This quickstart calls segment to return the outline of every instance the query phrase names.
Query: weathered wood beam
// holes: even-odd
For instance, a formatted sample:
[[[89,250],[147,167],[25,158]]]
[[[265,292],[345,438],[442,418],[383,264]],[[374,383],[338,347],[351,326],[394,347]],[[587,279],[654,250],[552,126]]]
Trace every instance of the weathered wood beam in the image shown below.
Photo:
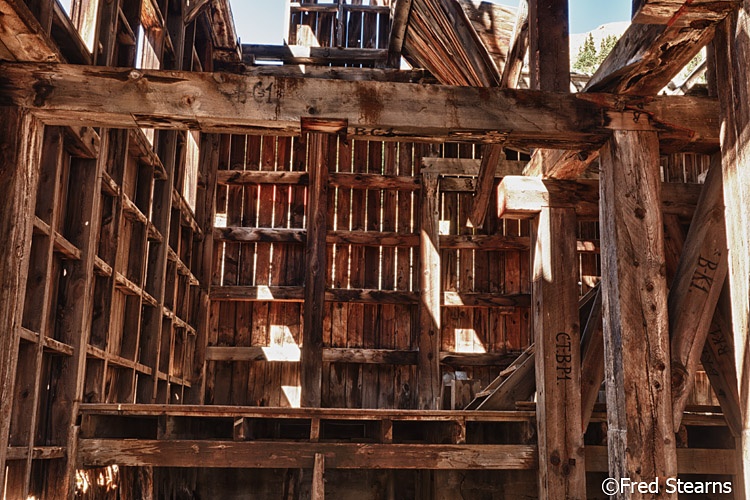
[[[322,348],[322,358],[324,363],[381,364],[408,365],[416,365],[418,352],[410,350],[347,348]],[[243,347],[237,346],[211,346],[206,349],[206,360],[213,361],[269,361],[298,362],[300,358],[299,347],[288,345],[264,347],[260,346]],[[439,357],[441,364],[452,366],[505,366],[515,358],[515,353],[461,353],[441,351]],[[511,405],[508,409],[513,409]]]
[[[388,49],[356,48],[321,47],[313,47],[298,45],[256,45],[242,44],[243,61],[247,64],[252,64],[256,61],[280,61],[286,64],[321,64],[340,63],[355,64],[385,62],[388,55]]]
[[[254,468],[312,468],[316,452],[326,456],[326,467],[332,469],[515,469],[532,469],[536,467],[536,447],[529,445],[430,445],[398,444],[316,443],[229,441],[181,441],[81,439],[78,457],[84,466],[104,467],[109,465],[130,466]]]
[[[543,207],[536,218],[532,220],[532,321],[536,351],[535,373],[537,396],[537,431],[539,447],[539,498],[585,498],[585,465],[583,451],[583,431],[581,427],[581,370],[576,241],[576,216],[573,207],[560,206],[551,198],[551,206]]]
[[[388,54],[386,63],[387,67],[396,68],[400,66],[401,57],[406,30],[408,25],[409,15],[411,8],[412,0],[396,0],[393,12],[388,48]]]
[[[557,92],[570,92],[570,67],[568,22],[568,0],[528,0],[529,18],[529,70],[532,89]]]
[[[430,173],[421,175],[422,183],[420,194],[420,203],[421,207],[419,261],[420,271],[419,294],[419,304],[418,365],[417,369],[418,383],[418,409],[439,409],[439,398],[441,393],[442,377],[439,362],[439,357],[441,330],[441,316],[440,305],[442,297],[439,237],[439,201],[438,176]]]
[[[581,335],[581,415],[583,432],[587,429],[601,385],[604,380],[604,349],[602,328],[602,298],[600,285],[596,290],[593,304]]]
[[[314,457],[312,486],[311,491],[311,500],[324,500],[325,496],[325,481],[324,477],[325,471],[325,463],[326,461],[324,453],[315,453]]]
[[[435,79],[428,74],[424,69],[370,68],[344,67],[285,65],[260,65],[258,66],[246,66],[242,73],[249,77],[282,77],[305,78],[335,79],[353,81],[372,81],[414,83],[434,83]]]
[[[485,147],[481,161],[480,169],[478,173],[478,180],[472,206],[471,212],[467,221],[467,227],[482,228],[489,208],[492,192],[494,187],[495,175],[500,163],[505,159],[505,154],[501,144],[492,144]]]
[[[187,25],[194,21],[203,8],[210,4],[210,0],[185,0],[185,9],[183,15],[184,24]]]
[[[609,473],[613,479],[629,478],[633,481],[652,481],[658,478],[660,489],[664,488],[666,479],[676,477],[677,469],[671,407],[669,345],[662,212],[652,209],[661,199],[658,142],[655,132],[616,132],[601,152],[602,167],[600,174],[601,205],[603,324],[608,425]],[[614,496],[618,498],[630,498],[630,494]]]
[[[29,113],[17,108],[0,107],[0,121],[4,124],[0,140],[0,196],[3,200],[3,208],[0,214],[0,259],[0,340],[0,484],[5,484],[7,451],[9,440],[19,346],[19,334],[23,316],[33,228],[33,217],[36,201],[36,194],[40,171],[43,125]]]
[[[24,2],[17,0],[0,0],[0,16],[3,21],[0,33],[0,42],[15,59],[22,61],[36,61],[45,62],[60,61],[64,58]]]
[[[687,400],[694,384],[694,379],[700,360],[727,272],[726,243],[720,155],[715,155],[710,168],[688,232],[668,298],[669,322],[671,337],[672,389],[674,430],[679,430]]]
[[[330,158],[331,144],[337,144],[338,140],[337,134],[345,133],[348,124],[344,121],[327,121],[326,126],[335,128],[333,133],[319,132],[319,120],[303,118],[301,126],[303,134],[307,134],[308,152],[308,160],[310,179],[307,204],[308,212],[306,228],[307,238],[305,253],[305,275],[302,347],[300,376],[302,389],[301,404],[306,407],[317,407],[321,406],[323,324],[325,311],[324,307],[327,263],[326,242],[328,199],[328,173],[336,158]]]
[[[750,256],[747,251],[750,246],[750,144],[747,133],[750,125],[747,109],[750,98],[750,82],[747,77],[749,69],[747,55],[750,50],[750,2],[744,0],[737,16],[730,16],[720,25],[713,43],[716,69],[716,78],[723,122],[723,129],[721,145],[725,220],[728,251],[729,284],[734,352],[741,414],[742,431],[738,448],[741,461],[738,465],[738,496],[750,496],[750,355],[750,279]]]
[[[517,9],[517,14],[513,34],[510,41],[510,49],[508,53],[501,77],[500,86],[507,88],[517,88],[522,72],[524,61],[529,45],[529,19],[528,0],[520,0]]]
[[[713,99],[682,96],[647,98],[625,98],[607,95],[565,94],[506,89],[481,89],[465,87],[426,86],[384,82],[353,82],[329,80],[281,78],[250,78],[241,75],[105,68],[70,65],[1,63],[3,78],[0,87],[0,103],[29,107],[47,124],[82,124],[119,128],[199,129],[204,132],[234,132],[243,134],[271,130],[276,134],[298,135],[300,116],[341,116],[349,121],[349,135],[380,140],[425,139],[507,141],[506,145],[540,146],[565,148],[598,147],[610,136],[612,129],[637,130],[653,126],[664,139],[691,139],[698,143],[715,144],[718,139],[719,122]],[[80,84],[87,81],[87,92],[81,96]]]
[[[425,157],[421,159],[423,167],[420,172],[433,172],[445,176],[478,176],[481,169],[482,159],[453,158]],[[495,171],[495,177],[502,177],[510,175],[521,175],[527,163],[523,161],[502,159],[499,163]]]
[[[633,12],[632,23],[647,24],[676,25],[682,27],[689,26],[696,21],[720,21],[725,18],[728,13],[735,9],[742,3],[738,0],[699,0],[695,1],[685,0],[643,0],[639,4],[637,9]]]
[[[521,176],[505,176],[498,187],[499,217],[521,218],[521,219],[534,217],[544,206],[548,206],[552,203],[564,203],[574,207],[578,219],[597,220],[600,207],[599,199],[600,181],[582,179],[574,181],[570,180],[544,179]],[[696,203],[700,194],[700,185],[695,185],[672,183],[660,183],[662,213],[686,218],[692,218]]]

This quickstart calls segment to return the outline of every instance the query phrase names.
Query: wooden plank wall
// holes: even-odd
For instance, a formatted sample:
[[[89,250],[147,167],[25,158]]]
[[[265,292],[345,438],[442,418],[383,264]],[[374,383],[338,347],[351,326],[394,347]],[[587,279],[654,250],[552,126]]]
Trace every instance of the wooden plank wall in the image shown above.
[[[417,304],[326,302],[323,347],[416,350]],[[300,347],[300,302],[222,300],[213,302],[209,346],[279,347],[289,354]],[[326,407],[377,408],[416,408],[416,366],[367,363],[325,363],[323,369],[322,405]],[[217,404],[244,404],[264,406],[297,406],[299,399],[299,372],[297,363],[273,361],[209,361],[206,402]],[[417,246],[395,247],[328,243],[328,288],[419,291]],[[410,190],[347,188],[337,187],[329,195],[328,230],[418,234],[419,194]],[[303,245],[292,243],[217,242],[213,286],[303,286]],[[493,307],[442,307],[442,352],[499,353],[518,351],[530,345],[527,307],[511,312]],[[305,187],[298,184],[220,185],[217,192],[217,225],[274,228],[303,228]],[[528,251],[441,250],[443,291],[508,294],[529,293]],[[419,159],[426,154],[427,145],[340,139],[337,152],[338,162],[333,171],[413,177],[418,181],[420,173]],[[305,148],[299,138],[260,136],[227,136],[224,140],[220,169],[255,171],[305,171]],[[472,193],[445,192],[440,200],[442,234],[472,234],[465,224],[471,207]],[[528,235],[528,223],[498,220],[495,200],[482,234]],[[496,375],[501,366],[444,367],[445,372],[461,371],[487,385]],[[440,154],[447,157],[479,157],[479,147],[468,144],[445,144]]]

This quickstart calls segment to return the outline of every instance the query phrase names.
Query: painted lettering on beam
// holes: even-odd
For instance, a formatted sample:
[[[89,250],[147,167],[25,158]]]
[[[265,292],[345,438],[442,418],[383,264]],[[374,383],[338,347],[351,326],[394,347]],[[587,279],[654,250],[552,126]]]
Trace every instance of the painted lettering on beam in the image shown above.
[[[698,266],[694,274],[691,279],[691,288],[695,288],[708,293],[713,283],[713,276],[718,266],[718,260],[711,260],[699,255]]]
[[[566,380],[571,380],[572,367],[571,338],[569,334],[564,332],[561,332],[556,335],[556,359],[557,381]]]
[[[355,136],[366,136],[387,137],[391,137],[395,135],[393,128],[380,128],[358,127],[354,127],[353,132]]]

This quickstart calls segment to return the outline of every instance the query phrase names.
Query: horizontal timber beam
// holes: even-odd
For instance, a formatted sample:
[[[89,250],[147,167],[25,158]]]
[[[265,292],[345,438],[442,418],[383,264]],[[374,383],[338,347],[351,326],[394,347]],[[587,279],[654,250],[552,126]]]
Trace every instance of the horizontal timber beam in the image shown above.
[[[332,117],[349,120],[348,135],[381,140],[435,140],[505,142],[508,147],[552,147],[563,149],[598,147],[616,130],[656,129],[663,140],[680,140],[713,145],[718,144],[719,122],[715,99],[689,96],[629,97],[600,94],[568,94],[510,89],[494,89],[382,82],[358,82],[296,78],[250,77],[241,75],[30,63],[1,63],[0,104],[31,108],[45,123],[53,125],[81,125],[122,128],[195,129],[205,132],[247,134],[252,133],[299,134],[301,116]],[[86,93],[81,92],[82,81],[86,86]]]
[[[303,302],[304,287],[300,286],[215,286],[211,292],[210,299],[214,301],[270,301]],[[508,295],[477,292],[463,292],[443,291],[442,305],[449,307],[494,307],[506,309],[509,314],[518,307],[529,307],[531,297],[527,294],[512,294]],[[393,290],[328,288],[325,293],[325,300],[331,302],[377,303],[388,304],[418,304],[419,298],[416,292]]]
[[[522,176],[508,176],[503,179],[498,187],[498,216],[514,218],[531,218],[536,216],[544,206],[569,206],[575,208],[578,219],[599,219],[599,180],[574,180],[544,179]],[[661,200],[663,213],[691,219],[701,190],[700,184],[662,183]]]
[[[532,470],[537,468],[537,447],[533,445],[452,445],[273,442],[188,440],[80,439],[78,453],[79,463],[86,467],[123,466],[260,468],[312,468],[316,452],[325,455],[327,469],[477,469],[496,470],[511,469]],[[735,470],[733,459],[734,450],[702,449],[678,449],[679,474],[732,474]],[[585,446],[587,470],[594,472],[607,472],[607,450],[605,446]]]
[[[388,54],[387,49],[358,48],[312,47],[297,45],[256,45],[242,44],[243,61],[247,64],[252,64],[256,61],[281,61],[287,64],[317,64],[340,63],[361,63],[384,62]]]
[[[323,348],[322,358],[323,362],[332,363],[412,365],[417,365],[417,351],[407,350],[384,349],[346,348]],[[300,358],[299,348],[293,345],[267,347],[257,346],[208,346],[206,353],[206,359],[210,361],[265,361],[298,362]],[[506,366],[518,356],[517,352],[504,353],[462,352],[440,351],[440,362],[445,365],[454,366]]]

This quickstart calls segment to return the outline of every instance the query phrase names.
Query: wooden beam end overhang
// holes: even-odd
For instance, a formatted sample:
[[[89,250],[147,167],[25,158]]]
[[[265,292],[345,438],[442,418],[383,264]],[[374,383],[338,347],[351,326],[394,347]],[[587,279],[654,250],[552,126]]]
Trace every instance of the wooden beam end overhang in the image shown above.
[[[599,216],[599,181],[589,179],[567,180],[520,176],[505,176],[498,187],[498,216],[516,219],[527,219],[535,217],[544,207],[573,207],[579,220],[596,220]],[[664,214],[675,215],[686,221],[692,218],[700,193],[701,185],[692,184],[662,183],[661,191],[662,195],[661,208]]]

